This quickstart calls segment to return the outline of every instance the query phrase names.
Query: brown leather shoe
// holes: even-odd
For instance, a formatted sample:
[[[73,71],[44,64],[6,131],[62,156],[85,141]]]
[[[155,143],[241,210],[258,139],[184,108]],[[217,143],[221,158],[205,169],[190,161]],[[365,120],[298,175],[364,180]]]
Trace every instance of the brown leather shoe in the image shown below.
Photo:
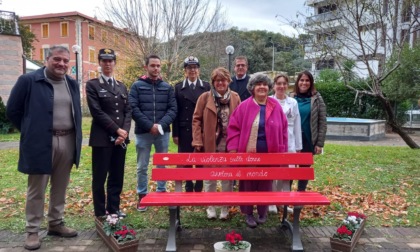
[[[38,233],[36,232],[30,233],[32,232],[28,232],[27,235],[27,237],[24,244],[24,248],[28,250],[36,250],[40,248],[41,247],[41,243],[39,239]]]
[[[64,222],[61,222],[60,224],[53,226],[49,226],[47,235],[51,235],[63,237],[67,238],[72,237],[74,237],[78,235],[77,231],[71,228],[66,227],[64,224]]]

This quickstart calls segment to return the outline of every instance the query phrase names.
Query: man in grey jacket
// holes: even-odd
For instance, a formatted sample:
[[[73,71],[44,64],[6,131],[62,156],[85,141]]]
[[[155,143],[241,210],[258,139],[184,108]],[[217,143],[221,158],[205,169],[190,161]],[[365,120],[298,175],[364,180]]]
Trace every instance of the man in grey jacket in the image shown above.
[[[139,198],[137,206],[137,211],[146,211],[147,207],[140,206],[141,199],[147,194],[148,188],[148,166],[150,157],[151,145],[155,146],[156,153],[164,153],[168,152],[170,129],[170,125],[174,120],[177,113],[177,107],[173,87],[160,78],[161,65],[160,58],[155,55],[150,55],[146,60],[145,67],[147,75],[141,77],[132,85],[129,96],[129,100],[132,110],[132,117],[135,122],[136,145],[137,159],[137,191]],[[166,192],[166,181],[157,181],[157,192]]]
[[[38,234],[44,214],[45,193],[48,182],[50,181],[48,220],[48,235],[55,235],[63,237],[72,237],[77,236],[77,231],[65,226],[63,220],[66,192],[73,164],[79,165],[82,138],[81,123],[81,116],[80,93],[78,83],[67,75],[70,56],[69,50],[62,46],[53,46],[49,50],[45,67],[31,73],[20,76],[12,90],[7,105],[7,116],[17,129],[21,132],[19,152],[18,170],[23,173],[28,174],[28,185],[26,199],[26,228],[27,236],[24,247],[29,250],[34,250],[40,248],[41,244]]]

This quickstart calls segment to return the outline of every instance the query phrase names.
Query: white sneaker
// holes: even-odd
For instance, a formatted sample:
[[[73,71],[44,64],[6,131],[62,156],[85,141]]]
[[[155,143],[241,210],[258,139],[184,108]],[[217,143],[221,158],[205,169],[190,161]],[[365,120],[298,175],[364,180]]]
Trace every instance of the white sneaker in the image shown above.
[[[277,214],[278,212],[277,207],[274,205],[270,205],[268,209],[269,213]]]
[[[207,213],[207,218],[210,219],[216,219],[217,215],[216,217],[216,211],[214,206],[209,206],[206,211]]]
[[[227,220],[228,219],[229,211],[227,206],[223,206],[222,208],[221,206],[221,212],[219,218],[219,219],[223,220]]]

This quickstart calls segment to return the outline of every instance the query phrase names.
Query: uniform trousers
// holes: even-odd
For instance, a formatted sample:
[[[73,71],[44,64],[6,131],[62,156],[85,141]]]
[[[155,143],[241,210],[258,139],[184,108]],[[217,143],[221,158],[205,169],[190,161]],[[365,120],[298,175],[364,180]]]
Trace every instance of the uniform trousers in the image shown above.
[[[108,147],[92,147],[92,190],[95,216],[102,216],[106,214],[106,211],[111,214],[115,213],[121,209],[119,209],[120,203],[120,196],[123,187],[124,173],[126,150],[119,145],[118,146]],[[107,180],[106,187],[106,197],[105,194],[105,183]]]
[[[47,218],[50,226],[58,225],[62,222],[64,211],[66,195],[66,190],[69,183],[70,173],[74,161],[75,145],[75,132],[64,136],[53,136],[52,143],[52,169],[51,174],[30,174],[28,177],[28,182],[26,206],[26,232],[39,232],[40,226],[44,215],[45,193],[48,182],[50,182],[49,202],[49,206]]]

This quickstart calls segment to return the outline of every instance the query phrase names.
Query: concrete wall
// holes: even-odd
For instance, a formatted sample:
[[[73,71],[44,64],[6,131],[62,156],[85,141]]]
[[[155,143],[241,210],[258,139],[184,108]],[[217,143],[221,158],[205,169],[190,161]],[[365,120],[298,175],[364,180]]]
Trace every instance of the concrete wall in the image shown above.
[[[16,82],[19,76],[23,74],[23,57],[22,59],[23,51],[22,44],[20,36],[12,35],[8,35],[0,34],[0,95],[4,103],[6,104],[12,88]]]

